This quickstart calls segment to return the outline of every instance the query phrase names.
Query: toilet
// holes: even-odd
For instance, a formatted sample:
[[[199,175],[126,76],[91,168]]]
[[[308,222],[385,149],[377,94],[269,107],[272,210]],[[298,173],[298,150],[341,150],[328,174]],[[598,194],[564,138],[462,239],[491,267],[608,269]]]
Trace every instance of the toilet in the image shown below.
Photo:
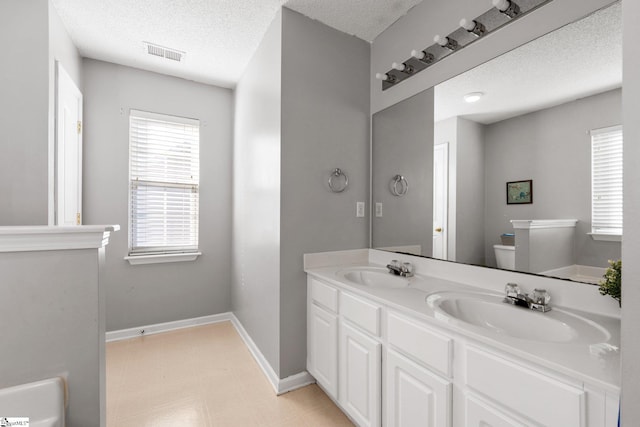
[[[0,425],[4,425],[8,421],[9,425],[30,425],[34,427],[65,427],[65,382],[60,376],[35,382],[0,389]],[[20,422],[25,423],[28,418],[29,424],[20,424]]]
[[[500,245],[496,244],[497,245],[493,245],[497,264],[497,267],[501,269],[515,270],[515,246]]]

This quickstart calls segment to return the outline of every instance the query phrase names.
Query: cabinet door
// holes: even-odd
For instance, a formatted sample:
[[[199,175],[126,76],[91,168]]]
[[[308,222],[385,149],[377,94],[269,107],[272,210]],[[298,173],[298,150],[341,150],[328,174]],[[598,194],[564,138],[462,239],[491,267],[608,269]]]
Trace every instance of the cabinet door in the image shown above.
[[[451,427],[451,412],[452,386],[449,381],[431,372],[397,353],[392,350],[388,350],[385,365],[385,380],[386,426],[393,427]]]
[[[318,383],[335,399],[337,398],[338,385],[337,383],[338,363],[337,343],[338,337],[337,320],[337,316],[326,311],[314,304],[310,304],[309,328],[309,363],[308,370],[315,378]]]
[[[525,425],[515,420],[510,416],[471,396],[466,396],[465,400],[466,412],[466,427],[525,427]]]
[[[380,425],[381,417],[381,344],[348,324],[345,320],[340,325],[340,358],[339,397],[341,405],[359,426],[375,427]]]

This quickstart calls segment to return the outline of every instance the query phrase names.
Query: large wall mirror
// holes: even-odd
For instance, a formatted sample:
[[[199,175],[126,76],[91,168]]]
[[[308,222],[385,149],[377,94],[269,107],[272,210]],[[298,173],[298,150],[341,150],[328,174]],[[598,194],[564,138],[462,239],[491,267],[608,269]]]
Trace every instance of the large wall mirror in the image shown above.
[[[622,26],[620,1],[605,8],[375,114],[373,118],[372,158],[372,248],[410,253],[458,262],[554,276],[589,283],[597,283],[610,259],[620,259],[621,244],[615,233],[598,233],[592,217],[592,203],[599,202],[603,220],[614,222],[621,213],[621,206],[611,208],[602,195],[592,196],[592,173],[601,169],[601,161],[592,154],[594,141],[604,143],[604,161],[622,181],[615,167],[616,158],[621,162],[621,152],[608,152],[608,144],[621,139],[622,105]],[[617,178],[607,181],[605,176],[604,192],[617,185]],[[612,191],[613,204],[622,195]]]

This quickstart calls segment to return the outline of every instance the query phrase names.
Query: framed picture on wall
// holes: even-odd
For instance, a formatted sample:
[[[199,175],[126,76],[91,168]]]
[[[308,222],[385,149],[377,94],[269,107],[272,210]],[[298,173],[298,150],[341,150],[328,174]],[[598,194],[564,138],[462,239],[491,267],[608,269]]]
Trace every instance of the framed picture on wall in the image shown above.
[[[506,182],[506,190],[507,204],[529,204],[533,203],[533,189],[532,180],[524,180],[520,181]]]

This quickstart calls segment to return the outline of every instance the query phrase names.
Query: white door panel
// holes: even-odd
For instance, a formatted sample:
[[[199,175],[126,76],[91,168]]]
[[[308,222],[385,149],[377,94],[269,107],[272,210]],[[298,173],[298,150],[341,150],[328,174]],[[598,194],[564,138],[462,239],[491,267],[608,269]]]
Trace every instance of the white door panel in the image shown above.
[[[61,65],[57,62],[56,87],[56,182],[55,189],[56,225],[64,226],[81,225],[82,189],[82,107],[83,101],[82,94]]]

